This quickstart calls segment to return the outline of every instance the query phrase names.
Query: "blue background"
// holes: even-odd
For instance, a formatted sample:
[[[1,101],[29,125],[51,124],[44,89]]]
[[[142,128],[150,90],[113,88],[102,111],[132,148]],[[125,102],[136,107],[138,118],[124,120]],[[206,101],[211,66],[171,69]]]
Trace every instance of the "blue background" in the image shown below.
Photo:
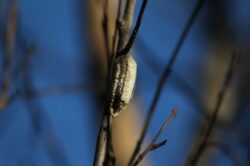
[[[0,165],[6,166],[19,165],[65,165],[69,164],[74,166],[87,165],[92,165],[98,128],[98,124],[95,121],[94,93],[90,90],[43,96],[29,100],[36,110],[31,110],[38,112],[42,123],[38,125],[42,133],[37,137],[35,132],[30,106],[24,98],[18,98],[8,106],[6,110],[0,113]],[[28,44],[35,43],[37,50],[29,62],[29,66],[27,70],[31,75],[31,84],[34,89],[45,89],[49,87],[58,87],[73,84],[88,84],[88,74],[87,67],[89,59],[86,37],[87,32],[86,17],[82,15],[82,10],[86,10],[86,6],[77,0],[19,0],[20,19],[18,23],[20,35],[24,37]],[[162,135],[160,139],[168,138],[168,144],[149,155],[151,162],[158,166],[167,164],[173,166],[183,165],[192,149],[193,141],[193,136],[198,130],[199,123],[202,119],[198,112],[199,107],[183,91],[176,83],[180,77],[200,96],[205,96],[202,81],[202,73],[205,69],[212,43],[207,24],[208,19],[215,14],[207,2],[199,15],[182,47],[173,69],[173,73],[167,83],[157,106],[155,115],[151,124],[148,137],[152,138],[155,133],[174,107],[178,107],[180,111],[177,116]],[[174,0],[162,1],[149,1],[139,34],[154,52],[154,55],[146,55],[146,51],[140,48],[138,39],[133,51],[138,64],[138,78],[136,95],[142,102],[141,114],[143,119],[151,101],[159,78],[167,63],[186,22],[193,9],[196,0]],[[246,0],[235,1],[231,0],[225,1],[225,7],[229,14],[229,26],[237,41],[245,43],[249,38],[250,3]],[[217,151],[218,155],[215,161],[211,161],[211,165],[233,165],[230,159]],[[55,150],[55,158],[61,159],[55,163],[49,156],[47,144],[57,148],[58,143],[53,140],[55,136],[60,142],[61,150]],[[153,73],[144,60],[145,56],[153,56],[157,67]],[[234,143],[233,144],[241,155],[241,160],[246,160],[246,149]],[[23,86],[20,79],[13,91]],[[142,1],[137,1],[136,13]],[[17,48],[16,53],[22,55],[22,51]],[[7,9],[5,0],[4,5],[3,9]],[[3,16],[3,22],[7,19]]]

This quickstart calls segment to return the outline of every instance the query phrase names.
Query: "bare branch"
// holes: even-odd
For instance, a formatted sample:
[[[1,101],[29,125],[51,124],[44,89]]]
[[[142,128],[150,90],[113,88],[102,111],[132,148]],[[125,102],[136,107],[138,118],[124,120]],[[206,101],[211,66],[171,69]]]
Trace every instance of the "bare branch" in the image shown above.
[[[112,49],[111,62],[109,62],[109,76],[112,72],[112,69],[116,58],[118,47],[118,41],[119,43],[121,33],[120,28],[120,20],[122,9],[123,0],[119,0],[118,5],[117,15],[116,20],[113,39],[112,44]]]
[[[106,155],[104,163],[104,165],[111,166],[115,166],[116,159],[114,154],[112,140],[113,140],[112,137],[112,128],[113,118],[111,114],[109,115],[108,116],[108,127],[107,131],[108,129],[107,134],[108,132],[107,147],[109,148],[106,148]]]
[[[135,3],[136,5],[136,0],[127,0],[126,6],[124,12],[123,18],[120,22],[119,30],[120,32],[118,44],[118,48],[117,50],[118,52],[122,50],[125,46],[128,40],[129,34],[130,29],[132,25],[134,13]]]
[[[8,11],[7,25],[6,30],[5,52],[4,56],[3,73],[3,80],[1,89],[0,104],[0,109],[1,111],[3,107],[4,108],[8,100],[8,95],[10,87],[10,73],[11,65],[13,54],[15,42],[16,34],[17,23],[18,17],[18,11],[17,2],[14,0],[13,0],[9,2]]]
[[[219,92],[218,93],[216,104],[210,121],[209,122],[208,127],[200,143],[197,143],[198,146],[197,151],[195,151],[191,157],[189,163],[186,165],[193,165],[191,166],[197,165],[198,161],[202,155],[206,147],[206,145],[212,132],[217,120],[220,109],[225,96],[234,77],[237,66],[238,66],[241,55],[241,53],[238,54],[234,52],[232,55],[230,62],[230,63],[226,72],[223,84]]]
[[[132,46],[136,37],[137,33],[139,30],[143,17],[144,11],[147,5],[148,0],[143,0],[143,2],[138,16],[135,27],[133,30],[133,31],[129,39],[129,40],[124,49],[119,52],[119,55],[123,55],[128,53]]]
[[[106,94],[106,98],[104,114],[102,119],[101,126],[98,136],[94,161],[94,165],[97,166],[102,166],[103,164],[108,165],[114,165],[115,161],[112,144],[112,118],[110,115],[109,101],[110,102],[109,96],[111,88],[107,86]],[[120,25],[119,30],[119,38],[117,48],[116,50],[120,51],[125,45],[126,44],[130,28],[131,28],[135,4],[137,0],[127,0],[127,3],[124,12],[123,18]],[[115,57],[114,55],[110,55],[110,51],[107,51],[108,56],[112,56],[111,62],[110,60],[109,63],[109,69],[107,85],[110,85],[111,78]],[[120,16],[121,8],[121,3],[120,1],[117,18],[121,17]],[[113,46],[116,46],[116,34],[114,37]],[[107,46],[108,42],[107,38],[105,41]],[[114,47],[112,51],[115,51]],[[116,31],[118,30],[117,28]]]
[[[103,27],[104,40],[106,53],[106,57],[108,65],[109,67],[110,65],[110,52],[111,54],[109,43],[109,29],[108,24],[109,26],[108,14],[109,0],[105,0],[104,3],[103,16],[102,29]]]
[[[171,114],[162,126],[153,139],[143,152],[141,153],[132,165],[134,166],[138,165],[141,160],[146,156],[146,154],[153,150],[154,150],[162,146],[166,143],[167,140],[164,141],[158,144],[155,144],[155,143],[161,134],[168,125],[176,115],[178,111],[177,109],[173,109]]]
[[[137,144],[130,160],[129,165],[131,165],[141,148],[141,146],[145,138],[145,136],[152,118],[154,112],[162,91],[164,87],[165,82],[167,81],[171,72],[171,70],[174,64],[181,47],[183,44],[192,26],[194,21],[202,7],[205,1],[206,0],[199,0],[194,9],[190,17],[187,22],[181,35],[173,52],[171,55],[171,57],[158,83],[158,84],[153,100],[151,104],[147,115],[144,124],[143,130],[141,134]]]
[[[98,136],[96,146],[95,156],[93,166],[103,166],[105,160],[107,148],[108,130],[107,132],[108,128],[108,117],[106,113],[103,116],[103,118],[101,122],[101,126]]]

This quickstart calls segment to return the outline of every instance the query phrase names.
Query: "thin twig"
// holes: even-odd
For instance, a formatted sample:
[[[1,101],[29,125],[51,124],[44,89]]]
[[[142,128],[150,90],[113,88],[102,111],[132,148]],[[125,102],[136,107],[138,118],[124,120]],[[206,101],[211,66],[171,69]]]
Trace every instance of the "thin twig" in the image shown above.
[[[140,27],[143,17],[145,8],[146,8],[148,0],[143,0],[143,2],[141,6],[139,14],[137,19],[136,24],[130,37],[129,40],[124,49],[119,52],[119,55],[124,55],[128,53],[131,48],[133,44],[135,39]]]
[[[192,156],[191,154],[190,160],[187,165],[191,165],[193,166],[197,165],[197,164],[205,149],[210,136],[216,123],[221,106],[228,89],[234,77],[236,70],[237,66],[238,66],[241,55],[241,53],[233,53],[231,58],[230,63],[226,72],[223,84],[219,92],[218,93],[216,104],[213,112],[212,117],[208,125],[208,127],[201,141],[201,143],[198,143],[198,146],[197,151],[194,152]]]
[[[112,128],[113,118],[111,114],[109,115],[108,116],[108,127],[107,131],[108,129],[107,134],[108,132],[107,146],[108,148],[106,150],[106,155],[104,163],[104,165],[111,166],[115,166],[116,159],[113,151],[112,136]]]
[[[111,75],[114,64],[116,58],[118,46],[118,42],[120,38],[120,28],[119,26],[122,9],[123,0],[119,0],[118,5],[118,7],[116,19],[115,28],[112,44],[112,49],[111,62],[109,64],[109,75]]]
[[[94,166],[103,166],[105,160],[107,148],[108,131],[108,117],[105,110],[101,123],[101,125],[97,140],[95,154],[93,165]]]
[[[112,118],[110,115],[110,107],[109,109],[110,96],[108,96],[111,89],[110,87],[111,75],[113,69],[113,65],[115,58],[116,57],[112,57],[112,61],[109,61],[108,66],[109,64],[109,69],[107,82],[106,95],[106,99],[104,112],[97,140],[95,155],[94,162],[94,166],[101,166],[104,164],[113,165],[115,160],[113,151],[112,142]],[[125,8],[123,17],[121,27],[119,27],[119,36],[117,48],[116,50],[119,51],[124,47],[127,41],[129,31],[132,24],[133,15],[134,11],[135,5],[136,0],[127,0],[127,3]],[[108,50],[108,56],[112,56]],[[120,12],[121,9],[118,9],[118,15]],[[105,42],[109,42],[106,38]],[[114,40],[114,44],[115,46],[115,42]]]
[[[137,0],[127,0],[127,1],[124,12],[123,18],[120,22],[119,29],[120,34],[119,35],[118,47],[117,51],[120,52],[126,45],[128,40],[130,28],[131,28],[133,20],[134,12],[136,1]]]
[[[103,16],[102,29],[103,27],[104,40],[106,53],[106,57],[108,65],[109,67],[110,65],[110,53],[109,38],[109,25],[108,14],[109,0],[105,0],[104,3]]]
[[[112,45],[112,59],[115,59],[116,53],[117,49],[116,51],[117,46],[117,42],[119,38],[119,32],[118,34],[119,30],[119,25],[118,27],[121,15],[122,9],[123,0],[119,0],[118,2],[117,17],[116,15],[115,26],[113,38]]]
[[[6,29],[5,44],[5,52],[4,56],[3,73],[3,78],[1,90],[0,107],[0,109],[4,108],[8,99],[8,95],[10,88],[10,73],[12,60],[14,49],[16,34],[17,23],[18,17],[18,9],[16,0],[13,0],[9,2],[8,11],[7,25]]]
[[[174,50],[168,63],[158,83],[158,85],[155,94],[144,123],[143,129],[131,158],[129,162],[129,165],[131,165],[141,148],[141,146],[145,138],[145,136],[152,118],[154,112],[160,96],[164,87],[165,82],[167,81],[171,72],[171,70],[174,64],[181,47],[183,44],[193,24],[193,23],[202,7],[205,1],[206,0],[199,0],[199,1],[196,5],[190,17],[187,22]]]
[[[146,155],[147,154],[151,151],[156,149],[164,145],[168,141],[166,140],[165,140],[160,143],[156,144],[156,142],[159,137],[164,130],[176,115],[178,111],[177,109],[173,109],[171,115],[170,115],[162,126],[157,133],[153,139],[143,152],[141,153],[132,165],[135,166],[139,164]]]

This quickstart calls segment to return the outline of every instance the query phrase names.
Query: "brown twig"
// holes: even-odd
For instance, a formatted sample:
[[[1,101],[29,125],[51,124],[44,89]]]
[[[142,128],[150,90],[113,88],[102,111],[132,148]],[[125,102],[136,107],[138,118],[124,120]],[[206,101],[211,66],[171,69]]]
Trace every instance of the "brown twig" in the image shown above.
[[[14,49],[16,34],[17,23],[18,17],[18,9],[16,0],[13,0],[9,2],[8,10],[8,14],[6,31],[5,52],[4,56],[3,73],[3,80],[1,90],[0,109],[4,108],[6,104],[8,99],[8,95],[10,87],[10,75],[11,65]]]
[[[106,111],[105,111],[101,122],[101,126],[99,132],[96,145],[95,155],[94,159],[93,166],[103,166],[103,164],[105,160],[107,148],[108,131],[108,116],[106,115]]]
[[[194,166],[197,165],[197,164],[205,149],[210,136],[212,133],[213,129],[215,126],[221,106],[227,91],[229,89],[229,85],[230,85],[234,77],[237,66],[238,66],[241,55],[241,53],[233,53],[231,58],[230,63],[226,72],[223,84],[219,92],[218,93],[216,104],[210,121],[209,122],[208,127],[201,141],[201,143],[198,143],[198,146],[197,151],[194,152],[192,156],[191,154],[190,161],[186,164]]]
[[[112,118],[110,114],[110,110],[109,105],[110,100],[108,95],[111,89],[109,86],[110,86],[111,76],[113,65],[114,62],[112,57],[112,62],[109,62],[109,68],[107,84],[106,98],[104,114],[101,123],[101,125],[98,136],[94,161],[94,166],[101,166],[104,164],[113,165],[115,160],[114,155],[112,151],[113,147],[112,146]],[[124,48],[125,44],[126,44],[130,28],[131,28],[133,16],[135,5],[136,0],[127,0],[127,3],[125,8],[123,17],[121,27],[119,27],[119,36],[117,48],[116,50],[119,51]],[[108,42],[107,40],[104,42]],[[120,13],[120,11],[117,12]]]
[[[119,24],[119,33],[120,31],[117,51],[120,52],[126,45],[128,40],[129,34],[129,32],[131,28],[133,20],[135,4],[136,4],[136,0],[127,0],[127,2],[125,8],[123,17]]]
[[[168,63],[158,83],[158,84],[153,100],[151,104],[147,115],[144,124],[142,132],[140,136],[137,144],[131,158],[129,162],[129,165],[131,165],[141,148],[141,146],[145,138],[145,136],[152,118],[156,106],[158,102],[158,100],[164,87],[165,82],[167,81],[171,72],[171,70],[174,64],[181,47],[183,44],[192,26],[194,21],[202,7],[205,1],[206,0],[199,0],[194,9],[186,24],[182,33],[179,39]]]
[[[109,38],[109,28],[108,24],[109,26],[108,14],[109,0],[105,0],[104,2],[103,17],[102,27],[104,36],[104,40],[106,53],[106,57],[108,65],[109,67],[110,65],[110,53]]]
[[[106,148],[106,155],[104,163],[104,165],[111,166],[115,166],[116,159],[114,154],[112,140],[113,140],[112,137],[112,128],[113,118],[111,114],[109,114],[108,117],[107,134],[108,132],[107,147],[109,148]]]
[[[117,53],[117,44],[119,43],[117,43],[119,40],[119,35],[120,31],[119,28],[120,30],[119,24],[121,15],[122,9],[123,0],[119,0],[118,3],[118,7],[116,19],[114,34],[112,44],[112,53],[111,64],[113,64],[115,60]],[[112,69],[112,66],[111,67]]]
[[[151,151],[152,151],[164,145],[168,141],[166,140],[165,140],[160,143],[156,144],[156,142],[159,137],[164,130],[176,115],[178,111],[177,109],[173,109],[171,115],[170,115],[162,126],[154,137],[153,139],[143,152],[141,153],[132,165],[135,166],[139,164],[146,155],[147,154]]]
[[[117,54],[120,55],[124,55],[128,53],[131,48],[133,44],[135,39],[140,27],[143,17],[145,8],[146,8],[148,0],[143,0],[143,2],[141,6],[140,10],[136,23],[135,28],[134,28],[132,33],[129,39],[129,40],[126,45],[125,48],[124,48]]]

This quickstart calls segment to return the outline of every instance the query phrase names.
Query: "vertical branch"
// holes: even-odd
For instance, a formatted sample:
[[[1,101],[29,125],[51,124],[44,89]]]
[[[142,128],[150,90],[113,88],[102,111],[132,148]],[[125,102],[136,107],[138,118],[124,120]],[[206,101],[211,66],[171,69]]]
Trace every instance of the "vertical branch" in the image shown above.
[[[113,68],[113,64],[115,60],[116,56],[116,53],[119,52],[124,49],[128,42],[129,37],[129,33],[132,25],[136,0],[127,0],[126,5],[124,10],[124,14],[122,20],[118,20],[116,27],[113,41],[112,56],[111,54],[112,59],[109,63],[108,82],[107,92],[106,95],[109,95],[111,91],[109,85],[111,85],[110,80],[111,82],[111,76]],[[115,154],[110,153],[112,150],[112,133],[111,135],[112,129],[112,118],[109,111],[110,111],[109,104],[110,100],[110,96],[105,96],[107,97],[106,104],[107,104],[103,118],[101,124],[101,130],[100,128],[97,144],[94,165],[96,165],[102,164],[101,160],[105,159],[105,163],[109,165],[108,160],[113,161],[114,157],[112,156]],[[143,12],[146,6],[146,0],[142,5],[141,10],[139,16],[137,20],[136,27],[133,34],[133,41],[139,28],[141,23]],[[121,18],[120,17],[121,9],[122,2],[120,1],[119,1],[118,8],[117,19]],[[119,35],[117,47],[116,45],[117,35]],[[106,156],[106,158],[103,158],[103,156]],[[111,121],[107,122],[108,119]],[[107,126],[107,123],[109,125],[111,126]],[[103,154],[106,152],[106,155]],[[97,156],[101,156],[100,158]],[[113,163],[115,162],[110,162]]]
[[[101,127],[98,135],[96,149],[94,161],[94,165],[96,166],[100,166],[104,164],[105,162],[105,165],[114,165],[114,161],[115,161],[113,152],[112,151],[113,147],[112,146],[112,117],[110,114],[109,101],[110,103],[110,96],[107,96],[111,93],[111,88],[109,87],[111,79],[111,73],[113,65],[111,61],[111,65],[109,62],[109,68],[107,86],[105,108],[104,113],[101,124]],[[126,44],[130,28],[131,28],[133,17],[136,0],[128,0],[125,9],[123,17],[123,19],[121,22],[119,32],[119,37],[117,49],[118,51],[122,49],[125,45]],[[121,9],[118,9],[118,13],[119,15],[121,10]],[[121,3],[120,1],[119,8],[120,8]],[[108,42],[107,39],[106,42]],[[112,60],[113,61],[113,57]]]
[[[212,132],[215,126],[221,106],[227,91],[229,89],[229,85],[230,85],[234,77],[237,66],[238,66],[241,55],[242,54],[233,53],[232,57],[231,58],[230,63],[226,72],[223,84],[218,94],[216,104],[213,112],[212,117],[208,125],[208,127],[201,141],[202,142],[198,144],[198,148],[191,157],[189,163],[186,165],[197,165],[198,161],[202,155],[207,145],[207,143]]]
[[[145,8],[146,8],[148,0],[143,0],[143,2],[140,10],[139,15],[137,19],[135,27],[129,39],[129,40],[126,45],[124,49],[120,51],[122,52],[119,53],[119,55],[127,54],[131,48],[133,44],[136,37],[137,33],[139,30],[142,20]]]
[[[112,56],[111,61],[110,68],[114,67],[113,66],[113,64],[115,60],[117,52],[117,41],[119,41],[119,29],[118,25],[120,20],[122,9],[123,0],[119,0],[118,5],[117,15],[116,20],[115,26],[113,39],[112,44],[112,53],[111,58]]]
[[[104,8],[102,27],[103,28],[104,40],[106,53],[106,57],[108,65],[109,67],[110,65],[110,53],[109,38],[109,29],[108,24],[109,26],[108,14],[109,0],[105,0],[104,3]]]
[[[113,118],[112,115],[109,115],[107,116],[108,118],[107,133],[108,137],[107,142],[106,155],[104,163],[104,165],[110,165],[115,166],[116,159],[115,158],[114,152],[113,152],[112,131]]]
[[[1,109],[4,108],[8,99],[8,95],[10,87],[10,73],[11,63],[13,55],[15,42],[16,32],[18,15],[18,11],[17,4],[16,0],[11,0],[9,3],[8,10],[8,14],[6,30],[5,43],[5,52],[4,56],[3,73],[2,89],[1,96],[0,107]]]
[[[108,133],[107,135],[108,121],[108,117],[104,115],[103,116],[103,120],[102,118],[101,126],[98,136],[96,146],[95,155],[93,165],[96,166],[102,166],[105,160],[106,154],[107,145],[107,141]]]
[[[113,153],[112,138],[112,117],[109,112],[110,112],[108,107],[106,107],[101,123],[101,125],[98,136],[96,146],[95,155],[93,165],[95,166],[112,165],[110,166],[115,165],[115,158]]]
[[[129,34],[130,29],[132,25],[134,13],[135,3],[136,5],[136,0],[127,0],[126,6],[124,12],[123,18],[120,22],[119,29],[120,33],[119,35],[118,48],[117,50],[118,52],[122,50],[125,46],[128,40]]]
[[[164,87],[165,82],[167,81],[169,76],[171,72],[171,68],[172,68],[176,60],[178,54],[182,45],[183,45],[184,41],[186,38],[195,20],[205,1],[206,0],[199,0],[194,9],[185,26],[183,32],[182,32],[174,50],[168,63],[158,83],[158,85],[152,102],[149,109],[146,119],[144,123],[143,130],[141,134],[137,144],[133,153],[130,160],[129,165],[131,165],[133,161],[134,161],[140,150],[150,123],[154,112],[162,91]]]

